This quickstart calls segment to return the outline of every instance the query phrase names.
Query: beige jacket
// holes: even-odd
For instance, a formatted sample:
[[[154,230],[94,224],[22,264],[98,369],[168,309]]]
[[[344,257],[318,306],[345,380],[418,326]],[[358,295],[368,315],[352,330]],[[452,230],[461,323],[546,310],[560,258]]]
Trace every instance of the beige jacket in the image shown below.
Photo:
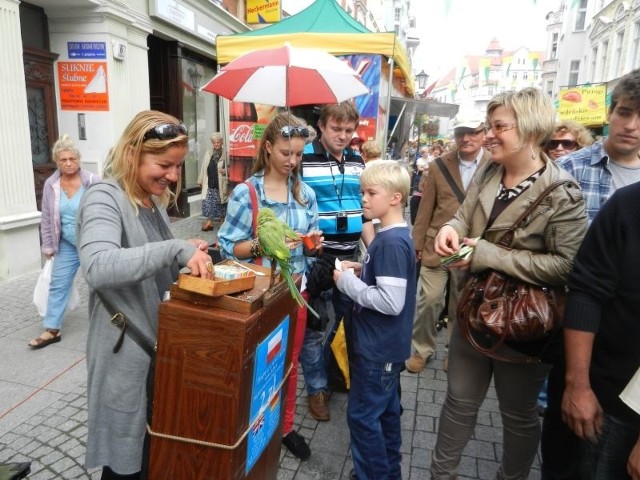
[[[218,180],[221,203],[227,203],[229,196],[227,177],[224,172],[224,150],[217,165],[218,171]],[[198,178],[197,184],[202,186],[202,199],[204,200],[206,196],[208,187],[208,179],[207,170],[211,157],[213,153],[213,149],[208,149],[205,154],[202,160],[202,164]]]
[[[493,269],[527,282],[541,285],[560,286],[565,284],[573,265],[573,260],[587,229],[587,220],[583,195],[574,178],[543,154],[547,167],[543,173],[532,186],[513,201],[496,219],[492,226],[485,230],[503,174],[503,166],[491,162],[476,173],[465,199],[452,221],[448,222],[458,233],[460,237],[481,238],[471,258],[470,273],[478,273],[488,269]],[[533,201],[549,186],[556,181],[565,179],[574,182],[558,187],[543,200],[515,231],[510,250],[496,245],[500,238]]]
[[[442,225],[451,220],[460,206],[457,198],[442,172],[435,162],[431,162],[428,174],[423,174],[422,195],[412,232],[415,251],[422,252],[421,265],[427,267],[437,267],[440,263],[440,257],[434,252],[434,242],[435,236]],[[460,190],[464,192],[464,188],[459,168],[458,155],[456,151],[445,154],[441,157],[446,167]],[[490,159],[490,154],[485,149],[477,171]]]

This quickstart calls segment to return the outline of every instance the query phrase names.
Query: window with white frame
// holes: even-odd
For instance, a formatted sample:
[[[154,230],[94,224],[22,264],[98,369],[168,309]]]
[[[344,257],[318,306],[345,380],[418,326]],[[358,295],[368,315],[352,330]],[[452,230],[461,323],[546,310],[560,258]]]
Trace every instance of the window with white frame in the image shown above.
[[[553,93],[554,81],[552,80],[547,80],[546,83],[546,91],[548,96],[552,98],[553,97]]]
[[[630,54],[628,57],[628,69],[629,71],[640,67],[640,21],[636,21],[633,26],[632,37],[630,48]]]
[[[578,7],[576,13],[574,31],[583,31],[585,28],[586,20],[587,6],[588,0],[579,0]]]
[[[395,8],[394,19],[396,23],[399,23],[401,19],[401,8]]]
[[[612,73],[615,78],[621,75],[621,70],[623,65],[622,58],[622,54],[624,43],[624,30],[621,30],[616,33],[615,43],[614,62],[613,71]]]
[[[570,65],[568,83],[569,86],[574,86],[578,84],[579,71],[580,65],[580,61],[578,60],[571,60]]]
[[[592,81],[596,81],[596,68],[598,56],[598,47],[596,46],[591,49],[591,59],[589,75]]]
[[[552,35],[550,48],[549,57],[552,60],[557,58],[558,42],[559,37],[559,33],[555,31]]]
[[[606,81],[606,65],[607,53],[610,41],[606,40],[602,42],[599,53],[600,59],[600,63],[599,67],[600,73],[600,81]]]

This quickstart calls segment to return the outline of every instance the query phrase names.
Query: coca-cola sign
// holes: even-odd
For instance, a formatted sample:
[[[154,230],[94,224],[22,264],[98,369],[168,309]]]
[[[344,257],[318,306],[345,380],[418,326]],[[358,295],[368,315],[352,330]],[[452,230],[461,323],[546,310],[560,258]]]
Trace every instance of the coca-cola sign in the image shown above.
[[[229,152],[231,156],[239,156],[254,157],[256,153],[256,142],[254,139],[254,123],[238,122],[230,122],[229,147]]]

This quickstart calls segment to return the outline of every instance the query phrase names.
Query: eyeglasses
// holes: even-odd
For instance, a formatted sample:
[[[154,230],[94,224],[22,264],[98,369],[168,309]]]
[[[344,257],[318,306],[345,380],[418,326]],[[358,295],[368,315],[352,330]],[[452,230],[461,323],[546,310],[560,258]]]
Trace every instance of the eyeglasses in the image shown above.
[[[309,129],[306,127],[293,127],[288,125],[281,128],[280,132],[283,137],[288,139],[297,136],[305,138],[309,138]]]
[[[149,130],[145,133],[143,139],[143,143],[150,139],[167,140],[173,139],[181,135],[187,135],[188,133],[187,127],[183,124],[163,124],[155,127]]]
[[[513,129],[517,127],[517,123],[498,123],[494,124],[487,124],[484,129],[486,134],[490,132],[488,131],[493,131],[494,133],[499,134]]]
[[[564,139],[558,139],[556,140],[549,140],[546,145],[547,149],[551,150],[555,150],[561,145],[564,150],[574,150],[577,146],[577,142],[572,140]]]

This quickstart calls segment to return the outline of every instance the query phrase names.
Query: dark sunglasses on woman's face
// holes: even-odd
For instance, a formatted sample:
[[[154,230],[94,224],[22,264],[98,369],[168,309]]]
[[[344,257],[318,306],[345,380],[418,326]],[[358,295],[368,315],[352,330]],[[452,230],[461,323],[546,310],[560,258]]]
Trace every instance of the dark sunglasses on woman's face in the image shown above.
[[[186,126],[183,124],[163,124],[155,127],[149,130],[144,134],[143,141],[144,142],[150,139],[166,140],[170,140],[175,138],[181,135],[187,135],[188,131]]]
[[[572,150],[577,147],[577,143],[572,140],[565,139],[561,140],[551,140],[547,142],[547,148],[550,150],[555,150],[561,145],[564,150]]]
[[[280,132],[283,137],[288,139],[294,136],[297,136],[305,138],[309,138],[309,129],[306,127],[293,127],[288,125],[281,128]]]

